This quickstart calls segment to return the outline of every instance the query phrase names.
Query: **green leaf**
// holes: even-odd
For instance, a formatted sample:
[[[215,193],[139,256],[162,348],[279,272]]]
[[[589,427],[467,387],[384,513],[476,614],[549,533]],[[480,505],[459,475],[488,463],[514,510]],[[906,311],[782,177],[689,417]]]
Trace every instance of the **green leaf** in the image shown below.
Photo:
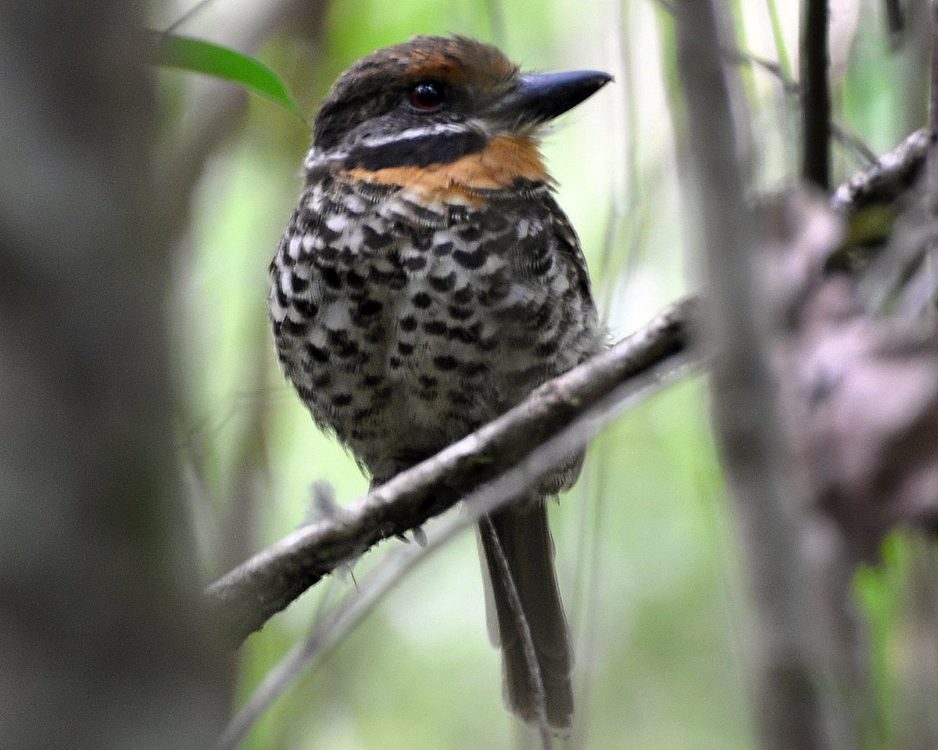
[[[222,46],[194,38],[168,34],[158,34],[154,64],[187,70],[234,82],[257,94],[277,103],[303,121],[299,108],[278,76],[264,64],[254,58]]]

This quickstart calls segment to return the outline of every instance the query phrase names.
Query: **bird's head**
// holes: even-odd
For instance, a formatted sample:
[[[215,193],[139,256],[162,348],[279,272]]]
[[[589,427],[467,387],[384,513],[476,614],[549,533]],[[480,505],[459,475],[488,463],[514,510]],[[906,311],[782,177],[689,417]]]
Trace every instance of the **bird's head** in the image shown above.
[[[359,60],[338,78],[315,120],[313,148],[305,163],[310,173],[334,168],[374,173],[381,170],[449,164],[502,143],[530,143],[536,155],[535,137],[539,127],[587,98],[612,79],[609,75],[595,70],[527,75],[493,46],[463,37],[418,36],[405,43],[379,50]]]

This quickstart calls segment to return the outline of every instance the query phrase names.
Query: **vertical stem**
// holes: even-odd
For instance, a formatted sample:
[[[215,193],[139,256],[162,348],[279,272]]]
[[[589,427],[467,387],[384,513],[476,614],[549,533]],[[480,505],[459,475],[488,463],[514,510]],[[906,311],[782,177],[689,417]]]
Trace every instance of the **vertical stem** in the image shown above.
[[[895,47],[901,34],[904,29],[904,15],[901,7],[900,0],[884,0],[885,10],[887,22],[887,27],[889,31],[894,48]]]
[[[928,205],[932,217],[938,216],[938,144],[935,140],[935,134],[938,130],[938,0],[929,0],[929,36],[930,66],[929,97],[929,128],[933,136],[927,153]],[[938,249],[932,241],[925,259],[927,269],[932,278],[938,277]],[[932,304],[929,309],[933,318],[938,312]]]
[[[938,2],[930,0],[929,5],[929,34],[930,68],[929,107],[929,127],[933,133],[938,131]]]
[[[818,639],[824,631],[816,604],[817,588],[804,553],[807,521],[790,467],[790,458],[771,365],[770,326],[755,249],[755,229],[752,214],[743,198],[744,186],[739,168],[729,88],[719,51],[731,43],[721,44],[714,0],[684,0],[678,7],[678,64],[687,110],[685,129],[697,188],[696,197],[701,265],[705,270],[708,336],[717,348],[711,384],[715,432],[738,519],[756,618],[754,666],[761,747],[777,750],[821,750],[835,746],[827,731],[819,681],[826,672]]]
[[[153,186],[154,123],[159,120],[152,74],[142,61],[144,3],[115,0],[51,1],[26,4],[0,3],[0,76],[2,80],[0,158],[0,358],[3,385],[0,389],[0,547],[0,649],[2,653],[0,748],[143,748],[208,747],[227,709],[224,693],[224,656],[198,610],[185,510],[181,503],[171,417],[175,399],[169,382],[165,317],[171,253],[164,197]]]
[[[803,18],[801,40],[800,76],[802,91],[803,151],[802,178],[827,192],[830,187],[830,131],[831,107],[828,74],[828,0],[803,0]]]
[[[791,63],[788,55],[781,23],[776,3],[776,0],[766,0],[766,2],[779,68],[784,78],[788,80],[792,79]]]

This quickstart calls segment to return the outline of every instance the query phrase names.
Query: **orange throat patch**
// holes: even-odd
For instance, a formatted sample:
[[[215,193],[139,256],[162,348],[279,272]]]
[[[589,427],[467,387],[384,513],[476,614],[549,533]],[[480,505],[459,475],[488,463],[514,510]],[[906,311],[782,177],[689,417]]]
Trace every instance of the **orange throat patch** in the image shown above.
[[[483,150],[463,156],[451,162],[424,166],[404,166],[370,170],[358,167],[343,171],[342,176],[350,180],[375,184],[400,186],[424,204],[459,202],[474,204],[483,203],[479,192],[509,188],[518,180],[537,182],[550,182],[551,178],[547,172],[535,140],[529,137],[499,136],[490,140]]]

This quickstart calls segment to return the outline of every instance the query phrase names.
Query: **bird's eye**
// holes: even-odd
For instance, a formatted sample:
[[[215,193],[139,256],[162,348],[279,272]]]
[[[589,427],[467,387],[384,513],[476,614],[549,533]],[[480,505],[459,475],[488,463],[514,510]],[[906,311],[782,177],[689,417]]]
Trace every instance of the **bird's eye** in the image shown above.
[[[410,90],[409,95],[409,100],[412,106],[420,110],[427,111],[432,111],[438,109],[442,104],[445,98],[443,86],[439,83],[431,81],[424,81],[415,84]]]

